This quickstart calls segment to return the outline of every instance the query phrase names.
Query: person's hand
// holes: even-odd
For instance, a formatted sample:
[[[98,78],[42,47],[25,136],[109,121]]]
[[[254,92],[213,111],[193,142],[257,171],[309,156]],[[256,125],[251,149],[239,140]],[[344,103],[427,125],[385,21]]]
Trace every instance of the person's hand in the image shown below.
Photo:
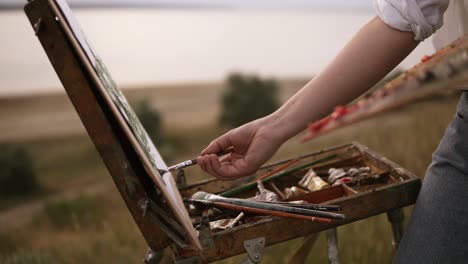
[[[241,177],[250,175],[257,171],[260,166],[273,156],[284,141],[277,135],[269,122],[273,122],[267,117],[259,119],[232,130],[211,142],[207,148],[201,152],[201,156],[198,159],[198,164],[203,170],[216,177],[223,180],[230,180]],[[217,157],[216,153],[228,148],[229,147],[234,147],[234,152],[221,158]]]

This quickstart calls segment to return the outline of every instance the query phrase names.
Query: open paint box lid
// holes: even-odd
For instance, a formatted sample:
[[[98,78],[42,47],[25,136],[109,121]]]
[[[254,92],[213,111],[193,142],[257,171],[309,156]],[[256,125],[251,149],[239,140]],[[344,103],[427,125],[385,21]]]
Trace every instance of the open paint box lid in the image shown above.
[[[89,133],[115,180],[118,188],[127,194],[124,198],[137,223],[149,218],[158,223],[155,228],[161,228],[165,234],[180,246],[201,249],[199,241],[173,177],[170,172],[161,175],[158,170],[167,168],[166,164],[151,140],[125,97],[116,85],[103,62],[86,38],[76,18],[65,0],[54,0],[42,1],[36,0],[26,5],[25,9],[47,54]],[[117,142],[108,142],[112,135],[98,138],[94,130],[99,129],[99,117],[103,119],[117,135]],[[112,152],[103,148],[120,147],[126,157],[117,165],[118,160],[113,161],[107,160],[103,153]],[[111,166],[119,166],[116,170],[136,171],[135,167],[144,168],[139,171],[136,179],[128,175],[122,179],[116,179],[111,170]],[[148,243],[157,248],[168,246],[167,237],[163,235],[159,239],[160,243]],[[88,83],[87,87],[81,82],[70,80],[82,74]],[[95,112],[96,118],[92,121],[93,113],[83,112],[94,107],[100,111]],[[94,101],[84,97],[85,93],[91,93],[94,97]],[[137,181],[146,182],[138,191]],[[155,233],[142,231],[146,238]],[[142,217],[134,217],[138,213],[143,213]],[[117,143],[121,146],[111,146]],[[157,189],[152,190],[153,186]]]

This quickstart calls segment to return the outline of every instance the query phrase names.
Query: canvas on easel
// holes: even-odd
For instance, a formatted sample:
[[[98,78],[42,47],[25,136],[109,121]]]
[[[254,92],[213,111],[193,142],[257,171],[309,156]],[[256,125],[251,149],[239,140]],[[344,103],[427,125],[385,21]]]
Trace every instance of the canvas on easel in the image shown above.
[[[83,68],[83,73],[92,83],[93,89],[101,95],[105,103],[98,106],[105,109],[102,111],[111,113],[117,122],[112,124],[119,126],[132,146],[148,175],[152,180],[158,191],[171,209],[178,223],[183,226],[185,233],[189,239],[189,246],[199,249],[201,248],[196,232],[191,223],[181,197],[171,173],[165,173],[161,176],[157,169],[165,169],[167,166],[157,150],[125,97],[115,83],[104,64],[85,36],[66,1],[62,0],[49,0],[47,3],[53,13],[55,20],[60,26],[66,40],[70,44],[77,59]],[[45,22],[41,16],[33,25],[38,32],[40,24]],[[61,41],[57,39],[51,42]],[[25,10],[28,12],[28,5]],[[65,86],[69,85],[64,83]]]
[[[49,3],[53,10],[69,41],[70,41],[89,75],[93,80],[100,93],[105,99],[111,112],[115,115],[126,135],[131,142],[148,173],[168,204],[172,208],[175,215],[179,222],[184,228],[190,240],[196,248],[201,249],[195,230],[192,225],[175,182],[171,173],[165,173],[161,176],[158,170],[168,168],[146,132],[135,113],[122,93],[110,75],[106,67],[85,36],[66,1],[62,0],[49,0]]]

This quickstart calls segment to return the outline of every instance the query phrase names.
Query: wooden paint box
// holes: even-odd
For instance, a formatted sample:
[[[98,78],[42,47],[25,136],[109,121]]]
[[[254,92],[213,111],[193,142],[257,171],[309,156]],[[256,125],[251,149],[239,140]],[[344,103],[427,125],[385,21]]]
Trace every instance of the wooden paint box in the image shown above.
[[[264,184],[267,189],[271,190],[271,182],[281,189],[295,185],[309,168],[313,168],[319,176],[327,174],[329,168],[369,167],[379,178],[360,183],[356,182],[330,187],[296,197],[293,200],[303,200],[313,203],[320,203],[341,205],[347,220],[335,220],[331,223],[318,223],[278,217],[265,217],[257,221],[241,225],[229,230],[224,230],[212,233],[210,247],[203,251],[202,260],[209,262],[244,253],[247,252],[243,242],[263,237],[267,246],[325,230],[379,214],[391,211],[415,203],[420,186],[420,179],[410,172],[358,143],[350,144],[331,148],[294,158],[300,161],[293,166],[299,167],[303,164],[323,160],[323,162]],[[194,193],[201,190],[211,193],[227,193],[235,187],[249,183],[246,179],[235,182],[225,182],[217,180],[208,180],[199,183],[186,186],[180,189],[182,196],[189,197]],[[198,254],[194,252],[176,247],[177,251],[176,257],[180,260],[190,258]],[[261,168],[256,175],[262,175],[291,160],[284,160]],[[231,195],[235,197],[245,198],[254,196],[257,189],[253,188]]]

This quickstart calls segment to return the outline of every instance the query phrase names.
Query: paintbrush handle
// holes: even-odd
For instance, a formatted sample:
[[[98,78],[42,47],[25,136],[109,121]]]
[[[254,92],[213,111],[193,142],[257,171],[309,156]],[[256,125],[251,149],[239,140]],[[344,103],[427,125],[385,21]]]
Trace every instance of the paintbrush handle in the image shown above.
[[[218,152],[216,154],[217,156],[221,156],[226,155],[230,153],[233,153],[234,151],[234,147],[230,147],[226,149]]]
[[[218,157],[226,155],[231,153],[234,152],[234,148],[232,147],[230,147],[226,149],[218,152],[216,154]],[[190,160],[191,165],[194,165],[198,163],[197,158]]]
[[[291,207],[283,205],[269,203],[265,203],[254,201],[242,199],[232,198],[226,198],[214,195],[209,195],[204,199],[215,202],[219,202],[231,204],[253,208],[269,210],[272,210],[280,212],[296,214],[318,217],[323,217],[337,219],[346,219],[346,216],[344,214],[325,211],[321,211],[317,210],[300,208],[296,207]]]
[[[330,219],[318,217],[301,215],[297,214],[283,212],[267,210],[265,209],[253,208],[242,206],[231,204],[220,202],[212,202],[213,206],[220,207],[231,210],[255,214],[260,215],[270,215],[282,217],[291,218],[310,221],[317,222],[327,223],[331,223],[333,221]]]
[[[189,160],[177,164],[169,167],[168,166],[167,171],[172,171],[192,166],[198,163],[197,160],[197,158]],[[235,151],[233,147],[230,147],[215,154],[219,157],[220,156],[226,155]]]
[[[292,207],[297,207],[307,209],[317,210],[328,211],[337,211],[342,210],[342,207],[338,205],[319,204],[303,203],[284,202],[268,201],[260,201],[258,202],[282,205]]]

